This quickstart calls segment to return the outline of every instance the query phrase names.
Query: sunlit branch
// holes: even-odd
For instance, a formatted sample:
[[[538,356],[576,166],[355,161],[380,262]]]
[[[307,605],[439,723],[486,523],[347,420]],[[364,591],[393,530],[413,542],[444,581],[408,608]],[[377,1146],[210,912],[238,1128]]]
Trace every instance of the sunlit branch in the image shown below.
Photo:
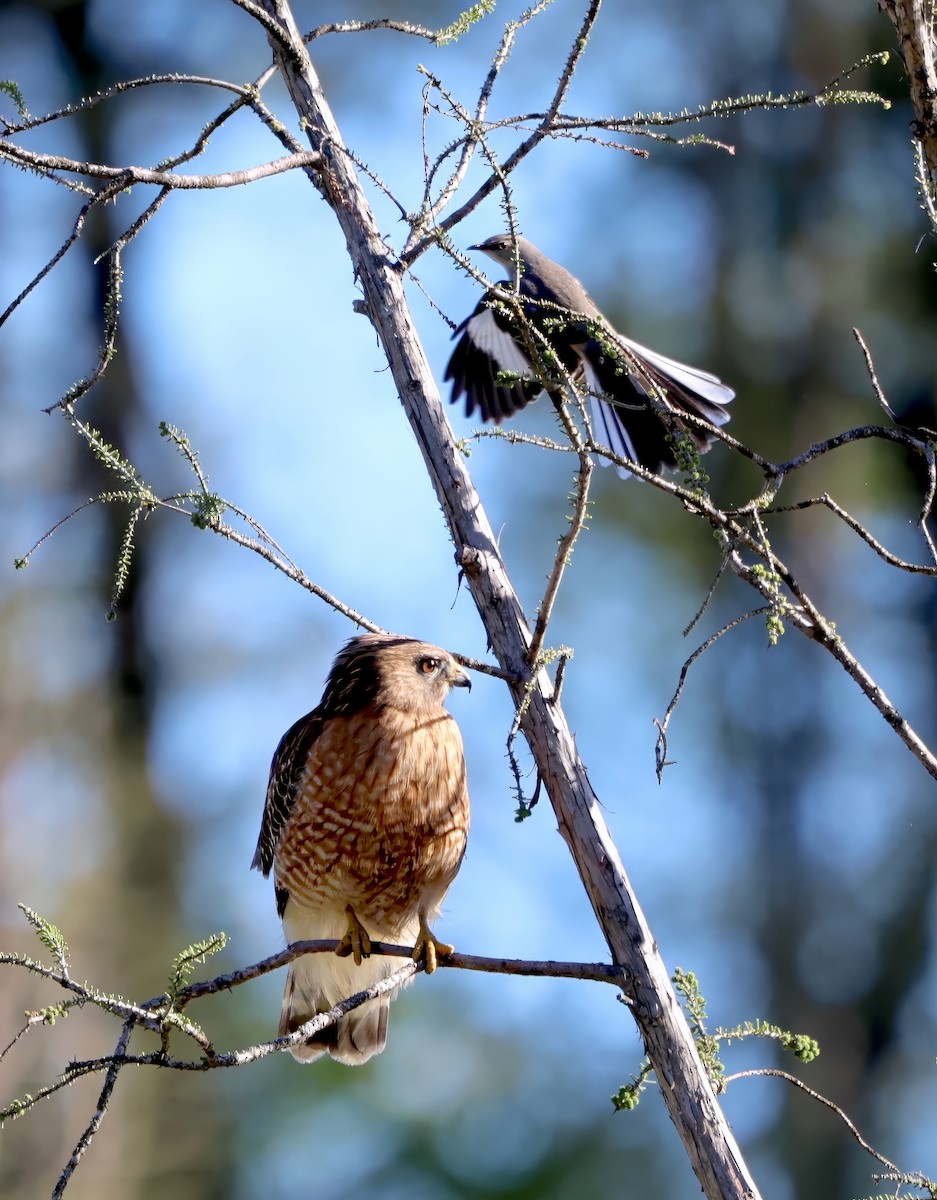
[[[504,161],[458,209],[438,224],[438,228],[444,231],[450,230],[476,208],[483,200],[500,186],[523,159],[550,134],[550,121],[567,94],[573,70],[583,54],[600,6],[600,0],[592,0],[580,28],[572,42],[568,56],[544,120]],[[407,266],[436,238],[434,234],[424,235],[421,240],[407,247],[402,259]],[[523,19],[542,10],[546,5],[542,3],[533,7]],[[483,131],[479,130],[479,143]]]
[[[447,957],[438,959],[437,966],[486,973],[587,980],[622,985],[622,971],[611,964],[519,959],[473,955],[456,952]],[[333,953],[340,943],[332,939],[296,942],[258,962],[230,973],[190,985],[179,991],[177,1005],[180,1010],[195,999],[234,987],[279,969],[309,953]],[[372,954],[411,959],[414,947],[372,940]]]
[[[439,44],[444,38],[445,30],[434,30],[405,21],[385,18],[380,19],[325,23],[316,27],[303,36],[304,43],[309,44],[321,37],[336,33],[374,32],[380,30],[399,32],[427,40],[434,44]]]
[[[25,970],[55,984],[76,996],[82,1004],[91,1004],[125,1020],[132,1020],[135,1024],[157,1033],[162,1026],[163,1016],[153,1011],[153,1005],[138,1005],[100,992],[86,984],[73,980],[65,971],[47,966],[21,954],[0,952],[0,967],[8,966]],[[203,1044],[205,1038],[196,1027],[183,1020],[176,1020],[173,1025],[184,1034]]]
[[[432,181],[437,170],[449,155],[449,150],[444,150],[431,171],[426,173],[423,206],[406,245],[405,254],[409,255],[419,234],[423,234],[453,197],[464,178],[470,164],[477,141],[476,131],[480,131],[483,127],[494,85],[510,54],[519,31],[549,5],[550,0],[541,0],[523,13],[520,18],[506,22],[500,43],[481,87],[473,116],[469,116],[444,89],[440,81],[426,72],[432,85],[445,96],[452,109],[459,117],[468,132],[452,146],[452,151],[460,145],[462,149],[459,159],[449,178],[443,186],[435,202],[431,202],[430,197]],[[413,255],[414,259],[422,250],[417,250]],[[424,131],[424,161],[425,157],[425,135]]]
[[[59,171],[99,179],[115,181],[125,188],[135,184],[156,185],[180,190],[229,188],[246,184],[291,170],[314,168],[321,164],[321,156],[316,152],[304,150],[267,163],[237,171],[203,175],[186,175],[134,166],[112,167],[29,150],[13,144],[0,142],[0,156],[19,165],[46,173]]]
[[[304,955],[312,953],[335,953],[339,940],[300,941],[252,965],[180,988],[171,999],[166,993],[139,1005],[129,1004],[72,981],[63,970],[46,967],[20,955],[0,953],[0,964],[27,969],[80,996],[85,1003],[96,1005],[124,1019],[123,1029],[115,1053],[100,1058],[71,1062],[60,1079],[3,1111],[0,1119],[14,1119],[81,1077],[104,1070],[108,1073],[94,1116],[82,1136],[62,1177],[68,1178],[99,1127],[121,1066],[140,1065],[187,1071],[241,1066],[298,1044],[331,1025],[362,1004],[396,988],[423,967],[413,959],[414,947],[373,941],[370,953],[406,959],[405,963],[390,976],[345,999],[326,1012],[317,1014],[293,1033],[235,1051],[219,1053],[200,1030],[182,1017],[182,1009],[193,1001],[231,989],[278,970]],[[622,988],[625,982],[622,970],[612,964],[515,959],[455,953],[437,961],[437,967],[530,977],[546,977],[598,981]],[[174,1028],[196,1038],[205,1055],[196,1061],[169,1057],[166,1047],[148,1054],[128,1056],[126,1049],[133,1028],[165,1033]]]
[[[7,135],[30,131],[46,124],[83,113],[108,100],[120,95],[140,88],[164,85],[184,85],[205,86],[237,93],[243,101],[248,101],[257,83],[247,86],[213,78],[175,73],[153,75],[119,82],[88,97],[37,118],[30,118],[17,124],[9,124],[6,128]],[[265,73],[268,78],[272,73],[272,67]]]
[[[926,182],[933,201],[937,177],[937,39],[935,35],[935,11],[933,0],[879,0],[879,6],[891,20],[898,36],[898,46],[904,65],[915,117],[912,127],[926,166]]]
[[[502,165],[505,177],[543,138],[565,136],[590,129],[620,132],[671,142],[708,144],[734,154],[734,147],[701,134],[678,140],[650,129],[649,125],[664,128],[712,118],[725,118],[759,110],[800,107],[848,98],[854,102],[874,102],[888,107],[890,102],[873,92],[843,91],[840,86],[854,71],[883,60],[881,55],[868,55],[816,93],[800,92],[782,95],[745,96],[715,102],[678,113],[638,113],[628,117],[612,118],[579,117],[560,114],[560,109],[595,22],[600,4],[592,3],[572,47],[549,107],[545,110],[512,116],[488,123],[484,122],[491,90],[509,52],[515,31],[509,22],[472,117],[451,98],[436,77],[430,75],[431,85],[445,95],[452,111],[466,131],[443,150],[426,179],[424,205],[403,255],[408,264],[421,254],[432,239],[424,234],[430,220],[435,220],[461,184],[476,144],[493,129],[512,129],[523,133],[532,122],[536,125],[527,138]],[[439,224],[443,230],[451,229],[498,186],[499,176],[495,172],[462,207]],[[444,160],[461,146],[462,152],[457,164],[433,205],[428,202],[431,180]],[[604,143],[646,158],[648,152],[616,143]],[[526,20],[545,5],[541,4],[523,15]]]

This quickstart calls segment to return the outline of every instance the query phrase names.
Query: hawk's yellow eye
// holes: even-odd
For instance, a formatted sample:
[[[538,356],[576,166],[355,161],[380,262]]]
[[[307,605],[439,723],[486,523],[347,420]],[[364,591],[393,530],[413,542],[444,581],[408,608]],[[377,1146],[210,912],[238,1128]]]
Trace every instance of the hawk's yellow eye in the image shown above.
[[[418,665],[419,669],[422,673],[427,675],[432,674],[439,668],[440,660],[434,657],[427,656],[420,659]]]

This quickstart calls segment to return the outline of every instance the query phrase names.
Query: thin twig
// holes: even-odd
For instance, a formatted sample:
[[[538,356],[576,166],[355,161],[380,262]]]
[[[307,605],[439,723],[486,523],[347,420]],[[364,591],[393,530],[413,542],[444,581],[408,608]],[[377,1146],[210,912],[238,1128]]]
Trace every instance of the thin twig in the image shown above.
[[[74,994],[79,1004],[91,1004],[125,1020],[132,1020],[135,1024],[152,1032],[159,1032],[165,1021],[164,1015],[153,1010],[166,1001],[166,997],[160,997],[143,1005],[137,1005],[100,992],[86,984],[80,983],[70,978],[66,971],[48,967],[24,955],[0,951],[0,966],[18,967],[43,978]],[[177,1017],[173,1019],[173,1027],[203,1046],[205,1041],[203,1033],[188,1022]],[[21,1030],[17,1038],[25,1031]]]
[[[88,215],[92,208],[99,204],[106,203],[121,191],[120,184],[111,184],[102,189],[82,206],[75,221],[72,231],[50,260],[45,264],[0,316],[0,327],[7,320],[80,238]]]
[[[111,1096],[115,1086],[121,1065],[120,1061],[125,1054],[134,1025],[134,1018],[129,1018],[124,1025],[113,1056],[113,1060],[107,1072],[94,1114],[91,1120],[79,1139],[68,1162],[60,1175],[52,1194],[52,1200],[57,1200],[64,1192],[70,1179],[82,1156],[89,1146],[104,1119]]]
[[[97,363],[89,374],[72,385],[60,400],[43,410],[47,414],[60,409],[74,428],[84,427],[92,441],[94,436],[74,415],[73,405],[99,383],[114,357],[119,324],[122,280],[121,254],[119,249],[114,249],[108,256],[108,272],[105,286],[104,319],[104,341]]]
[[[777,1068],[758,1068],[739,1072],[726,1076],[724,1081],[725,1085],[741,1079],[764,1077],[780,1078],[807,1094],[810,1098],[831,1110],[838,1116],[861,1148],[888,1169],[897,1173],[905,1180],[919,1179],[923,1181],[924,1177],[907,1175],[863,1138],[855,1125],[840,1106],[809,1086],[796,1076]],[[927,1182],[921,1182],[914,1185],[929,1189]]]
[[[400,32],[427,40],[437,45],[443,36],[443,30],[434,30],[405,21],[386,18],[377,19],[326,23],[316,27],[303,36],[303,42],[307,45],[321,37],[335,33],[371,32],[381,30]]]
[[[182,190],[227,188],[239,186],[291,170],[317,168],[321,162],[321,157],[317,152],[305,150],[263,164],[237,171],[205,175],[186,175],[134,166],[113,167],[71,159],[60,155],[45,154],[0,141],[0,156],[20,165],[44,172],[62,171],[88,177],[118,182],[123,190],[135,184],[156,185]]]
[[[682,631],[682,637],[687,638],[702,618],[712,599],[727,567],[725,557],[720,562],[719,566],[705,596],[691,619]]]
[[[928,485],[917,524],[925,539],[931,554],[932,559],[937,565],[937,547],[928,527],[928,522],[934,510],[935,500],[937,496],[937,456],[934,443],[928,443],[926,457],[928,481]]]
[[[774,473],[784,474],[801,468],[814,460],[834,450],[857,441],[876,438],[894,442],[921,453],[925,452],[926,442],[905,430],[886,426],[868,425],[851,429],[814,444],[800,454],[774,467]]]
[[[412,249],[417,236],[435,223],[438,215],[451,200],[467,173],[478,140],[477,133],[483,128],[494,85],[511,52],[519,31],[549,5],[552,0],[541,0],[516,19],[506,23],[499,46],[480,90],[474,113],[471,117],[464,113],[451,97],[446,96],[452,110],[457,113],[468,132],[466,136],[442,152],[433,167],[425,175],[423,208],[414,224],[404,252]],[[449,178],[443,185],[435,201],[431,201],[431,188],[436,172],[452,151],[461,144],[461,154]],[[428,84],[445,94],[441,83],[430,75]]]
[[[243,101],[248,101],[254,88],[260,86],[259,82],[247,86],[213,78],[176,73],[163,73],[119,82],[99,91],[93,95],[37,118],[33,118],[8,126],[4,132],[9,135],[27,132],[54,121],[75,116],[121,94],[140,88],[164,85],[187,85],[204,86],[237,93]],[[270,68],[265,72],[266,79],[272,75],[274,69]]]
[[[765,515],[784,513],[803,510],[820,505],[826,508],[837,516],[865,542],[886,563],[910,574],[918,574],[937,576],[937,566],[909,562],[890,551],[876,539],[864,525],[841,506],[826,492],[819,496],[786,505],[778,505],[764,510]]]
[[[568,519],[569,528],[558,540],[558,548],[545,593],[538,607],[537,618],[528,653],[528,661],[532,664],[537,663],[565,570],[569,563],[575,544],[587,521],[588,513],[590,480],[594,466],[591,456],[579,445],[579,467],[575,477],[574,508]]]
[[[436,229],[445,232],[451,229],[467,216],[505,180],[516,167],[550,132],[550,121],[567,93],[572,76],[572,71],[581,58],[596,18],[601,0],[592,0],[574,39],[552,100],[541,122],[506,159],[498,172],[493,170],[489,176],[459,208],[442,221],[433,223]],[[409,245],[400,258],[407,267],[437,238],[434,232]],[[542,11],[546,4],[542,3],[533,7],[532,14]]]
[[[684,663],[681,669],[676,689],[666,711],[663,719],[655,718],[654,723],[659,731],[655,750],[657,782],[661,785],[664,768],[674,764],[667,760],[668,745],[667,734],[669,723],[678,703],[684,687],[690,667],[714,644],[724,635],[754,616],[763,615],[771,610],[766,607],[761,607],[736,617],[712,635],[696,649]]]
[[[935,469],[935,443],[937,436],[933,430],[922,430],[926,435],[930,435],[922,445],[927,467],[928,485],[918,522],[918,526],[927,545],[933,562],[937,565],[937,547],[927,524],[933,511],[937,486],[937,469]],[[877,398],[882,408],[890,418],[898,423],[898,419],[884,395],[878,380],[871,354],[859,331],[854,328],[853,333],[860,347],[864,357],[868,374]],[[929,198],[929,203],[937,203],[937,187],[930,193],[924,188],[925,196]],[[930,214],[936,231],[937,229],[937,211]],[[924,155],[920,143],[918,143],[918,154]],[[935,120],[937,120],[937,110],[935,110]]]
[[[852,333],[860,348],[864,358],[868,375],[878,401],[881,407],[888,417],[897,423],[898,420],[879,383],[870,351],[859,330],[853,326]]]

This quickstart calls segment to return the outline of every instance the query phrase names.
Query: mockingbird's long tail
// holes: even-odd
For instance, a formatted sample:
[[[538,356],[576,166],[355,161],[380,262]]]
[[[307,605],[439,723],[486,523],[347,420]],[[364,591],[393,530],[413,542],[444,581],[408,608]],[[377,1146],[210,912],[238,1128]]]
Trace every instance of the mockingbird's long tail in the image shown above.
[[[499,233],[474,246],[510,270],[511,280],[495,285],[454,333],[458,340],[444,374],[452,383],[452,402],[465,395],[467,417],[477,410],[485,421],[501,422],[545,392],[560,400],[570,384],[591,397],[595,441],[655,473],[682,465],[681,439],[691,451],[705,452],[715,438],[713,429],[729,419],[725,407],[735,393],[716,377],[647,349],[613,331],[579,280],[521,236]],[[688,418],[706,423],[710,428],[695,427]]]
[[[714,434],[680,418],[689,415],[716,427],[729,420],[726,406],[736,393],[715,376],[659,354],[625,337],[619,338],[629,354],[611,356],[592,338],[581,350],[582,370],[590,397],[594,439],[617,454],[638,463],[657,473],[680,466],[679,444],[688,436],[687,450],[705,453],[714,440]],[[628,472],[619,466],[618,473],[627,478]],[[599,459],[606,466],[608,459]]]
[[[699,453],[707,451],[714,435],[680,420],[686,414],[717,426],[730,419],[725,407],[736,393],[715,376],[669,358],[618,335],[628,354],[613,354],[580,328],[576,337],[570,329],[565,337],[555,336],[553,350],[573,381],[581,383],[590,398],[595,441],[656,473],[678,467],[675,443],[686,433]],[[544,363],[539,374],[532,364],[530,347],[518,340],[511,328],[507,314],[486,296],[456,331],[457,342],[446,369],[445,379],[453,381],[451,400],[455,402],[464,395],[467,418],[477,411],[483,421],[500,423],[546,392],[560,398],[565,390],[559,380],[555,386],[543,386],[551,373]],[[619,474],[626,478],[630,472],[619,466]]]

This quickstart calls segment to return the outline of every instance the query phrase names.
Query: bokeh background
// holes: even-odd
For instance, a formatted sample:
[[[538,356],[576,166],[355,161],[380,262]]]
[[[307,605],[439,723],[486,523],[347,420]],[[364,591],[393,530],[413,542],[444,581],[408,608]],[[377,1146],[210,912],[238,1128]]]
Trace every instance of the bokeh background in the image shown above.
[[[771,650],[761,620],[745,623],[694,667],[671,730],[672,768],[656,784],[653,719],[663,715],[687,653],[754,598],[730,578],[691,637],[681,636],[719,564],[713,537],[657,491],[603,471],[548,640],[575,647],[563,699],[611,829],[668,965],[697,971],[715,1025],[761,1017],[819,1038],[822,1057],[797,1073],[848,1111],[867,1137],[901,1167],[937,1174],[935,785],[831,659],[791,631]],[[162,991],[173,953],[220,928],[232,941],[205,973],[254,961],[282,944],[269,883],[249,872],[271,752],[284,728],[316,702],[333,653],[354,628],[253,555],[165,514],[144,523],[117,622],[105,622],[126,509],[94,507],[67,524],[17,573],[11,562],[78,503],[114,484],[61,420],[41,413],[93,365],[101,338],[102,250],[146,202],[139,192],[110,207],[0,333],[0,563],[0,947],[36,950],[18,901],[59,923],[71,942],[74,976],[138,1000]],[[894,107],[806,106],[704,126],[736,152],[643,141],[649,160],[571,140],[543,145],[512,178],[524,233],[580,275],[611,320],[641,342],[718,372],[738,388],[732,433],[777,460],[847,427],[881,421],[850,327],[863,330],[893,406],[935,424],[934,249],[915,193],[905,84],[896,56],[856,79],[894,98]],[[189,434],[217,491],[253,515],[312,578],[384,626],[483,657],[484,633],[466,590],[459,589],[446,530],[368,322],[351,310],[357,293],[334,216],[298,173],[216,193],[176,193],[126,252],[120,354],[82,410],[163,495],[191,486],[184,462],[156,432],[163,419]],[[301,1068],[284,1055],[229,1073],[122,1072],[107,1120],[69,1188],[74,1197],[276,1198],[697,1196],[699,1187],[653,1089],[633,1115],[614,1114],[608,1097],[638,1069],[642,1048],[611,987],[443,972],[418,982],[394,1005],[387,1051],[365,1069]],[[728,95],[815,89],[894,36],[872,0],[667,1],[651,7],[607,5],[569,97],[572,113],[676,111]],[[439,931],[467,952],[592,960],[607,953],[546,802],[518,826],[504,744],[512,716],[503,687],[487,676],[450,704],[465,734],[474,807],[472,843]],[[253,21],[230,4],[172,0],[5,3],[0,13],[0,78],[16,79],[35,115],[128,77],[175,71],[246,82],[265,68],[269,52]],[[812,511],[776,521],[771,538],[865,665],[930,744],[935,745],[935,583],[888,569],[827,513]],[[511,2],[445,50],[391,32],[320,39],[313,53],[347,142],[411,209],[422,194],[422,62],[470,108],[506,20],[522,7]],[[764,1194],[778,1200],[870,1194],[874,1167],[832,1115],[778,1080],[740,1080],[724,1103]],[[484,440],[470,462],[519,594],[534,611],[567,513],[571,458]],[[191,86],[143,89],[31,134],[28,145],[99,162],[153,165],[186,147],[227,98]],[[785,484],[785,501],[829,491],[899,552],[921,562],[919,473],[898,447],[874,440],[843,449]],[[80,203],[71,192],[9,169],[0,178],[0,308],[22,289],[68,234]],[[65,1091],[0,1136],[0,1194],[11,1200],[47,1195],[93,1109],[99,1079]],[[558,3],[525,30],[493,96],[493,118],[544,107],[582,14]],[[119,1030],[99,1013],[79,1012],[20,1041],[0,1066],[0,1105],[51,1080],[69,1059],[108,1052]],[[475,303],[478,289],[435,252],[419,260],[411,299],[431,363],[442,378],[450,330],[426,297],[456,321]],[[274,1033],[283,977],[274,975],[193,1010],[223,1048],[251,1044]],[[281,153],[254,118],[240,114],[188,171],[235,170]],[[458,14],[451,3],[295,4],[299,24],[389,14],[443,26]],[[7,967],[0,976],[0,1044],[56,992]],[[719,448],[706,461],[718,499],[741,504],[760,488],[753,468]],[[503,227],[495,196],[455,232],[463,247]],[[729,1070],[790,1063],[762,1042],[728,1050]],[[374,191],[378,216],[393,245],[405,237],[393,206]],[[555,433],[549,405],[519,419],[528,432]],[[443,147],[457,129],[431,113],[430,146]],[[264,95],[293,124],[282,89]]]

